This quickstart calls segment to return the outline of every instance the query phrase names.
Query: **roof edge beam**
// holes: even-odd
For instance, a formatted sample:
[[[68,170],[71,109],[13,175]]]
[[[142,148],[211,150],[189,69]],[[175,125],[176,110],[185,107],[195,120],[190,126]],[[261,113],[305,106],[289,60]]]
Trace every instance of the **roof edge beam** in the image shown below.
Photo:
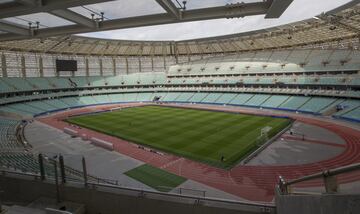
[[[23,36],[11,34],[0,34],[0,41],[33,38],[41,38],[69,34],[74,34],[110,30],[132,28],[175,23],[197,21],[224,18],[239,18],[247,16],[265,14],[270,6],[269,2],[258,2],[254,3],[249,3],[233,6],[223,6],[207,8],[182,11],[182,19],[178,20],[171,17],[166,13],[124,18],[108,20],[99,22],[99,28],[95,29],[88,28],[87,26],[77,25],[73,25],[54,27],[36,30],[33,36]]]
[[[0,20],[0,30],[3,31],[10,33],[17,34],[17,35],[30,36],[29,29],[24,28],[12,23],[2,20]]]
[[[59,10],[54,10],[50,12],[52,14],[59,17],[67,20],[78,24],[84,26],[91,28],[98,28],[98,23],[93,20],[86,17],[70,10],[68,9],[61,9]]]
[[[41,0],[15,0],[15,1],[24,5],[33,6],[41,6],[43,5],[43,1]]]
[[[156,1],[166,12],[172,16],[177,19],[181,19],[181,12],[175,5],[171,0],[156,0]]]
[[[267,19],[275,18],[279,18],[285,11],[293,1],[294,0],[269,0],[272,2],[270,7],[265,17]]]
[[[26,4],[26,2],[30,3],[33,1],[29,0],[17,0],[22,2],[17,2],[23,4],[22,6],[16,5],[11,6],[2,8],[0,8],[0,19],[5,18],[30,14],[44,12],[48,12],[54,10],[63,9],[80,6],[91,4],[103,3],[104,2],[115,1],[113,0],[45,0],[33,0],[36,1],[40,1],[41,3],[42,4],[32,5]]]

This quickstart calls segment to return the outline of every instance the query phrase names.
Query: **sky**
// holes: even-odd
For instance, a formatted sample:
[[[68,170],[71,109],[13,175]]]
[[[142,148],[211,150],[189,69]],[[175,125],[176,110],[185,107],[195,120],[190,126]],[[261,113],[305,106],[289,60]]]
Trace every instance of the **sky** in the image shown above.
[[[237,19],[222,19],[163,25],[117,30],[89,33],[79,35],[101,38],[129,40],[183,40],[232,34],[271,27],[311,18],[324,12],[328,11],[344,4],[352,0],[294,0],[293,2],[285,12],[279,19],[264,19],[264,15],[252,16]],[[162,13],[165,11],[153,0],[117,0],[117,1],[85,6],[96,12],[104,11],[106,18],[111,19],[158,13]],[[48,14],[39,14],[19,17],[18,19],[11,18],[9,21],[21,23],[22,19],[35,21],[39,21],[43,27],[50,26],[60,26],[65,24],[69,24],[69,22]],[[260,0],[187,0],[187,10],[205,7],[221,6],[230,3],[243,2],[256,2]],[[71,8],[70,9],[85,16],[89,17],[91,12],[81,7]]]
[[[279,19],[264,19],[264,15],[247,17],[239,19],[222,19],[176,24],[147,27],[119,30],[101,32],[86,34],[82,34],[86,36],[105,38],[116,39],[147,40],[182,40],[223,35],[243,32],[270,27],[302,20],[313,17],[349,2],[349,0],[294,0],[293,2],[285,12]],[[148,5],[149,0],[136,0],[136,4],[133,0],[130,4],[130,1],[124,10],[130,13],[138,8],[141,8],[141,12],[147,11],[159,12],[156,5]],[[188,9],[195,8],[204,7],[206,1],[206,7],[223,5],[227,3],[235,3],[240,1],[212,0],[188,0]],[[121,11],[122,6],[120,5],[119,11]],[[246,2],[255,2],[247,0]]]

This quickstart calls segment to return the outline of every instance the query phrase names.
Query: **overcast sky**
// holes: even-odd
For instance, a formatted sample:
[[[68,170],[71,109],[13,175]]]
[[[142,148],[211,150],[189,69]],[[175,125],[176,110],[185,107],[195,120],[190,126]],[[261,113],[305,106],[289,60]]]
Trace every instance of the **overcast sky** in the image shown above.
[[[264,19],[264,15],[258,16],[247,17],[240,19],[220,19],[216,20],[195,22],[176,24],[137,28],[84,34],[87,36],[116,39],[147,40],[180,40],[214,36],[237,33],[247,31],[253,30],[284,24],[309,18],[337,7],[350,1],[351,0],[294,0],[290,6],[280,19]],[[131,0],[126,3],[119,4],[117,11],[129,11],[126,13],[131,13],[135,11],[139,11],[143,14],[146,14],[146,11],[157,12],[162,11],[157,5],[149,4],[149,0]],[[221,0],[188,0],[188,8],[217,6],[229,3],[234,3],[239,1]],[[249,0],[247,2],[253,2]],[[106,11],[106,7],[103,9]],[[107,14],[110,16],[113,14]]]
[[[99,32],[80,35],[103,38],[133,40],[182,40],[223,35],[237,33],[254,30],[285,24],[310,18],[342,5],[352,0],[295,0],[279,19],[264,19],[264,15],[247,17],[238,19],[219,19],[215,20],[194,22],[156,26]],[[162,13],[165,11],[153,0],[116,0],[118,1],[109,2],[93,5],[89,5],[86,7],[97,12],[101,11],[105,12],[105,17],[110,19],[158,13]],[[39,13],[28,16],[18,17],[26,21],[12,18],[8,21],[13,21],[18,23],[27,25],[27,20],[36,21],[40,21],[43,27],[50,26],[58,26],[71,23],[51,15]],[[217,6],[244,1],[245,2],[256,2],[262,0],[188,0],[187,7],[189,9]],[[70,9],[85,16],[90,17],[90,12],[81,7],[72,8]]]

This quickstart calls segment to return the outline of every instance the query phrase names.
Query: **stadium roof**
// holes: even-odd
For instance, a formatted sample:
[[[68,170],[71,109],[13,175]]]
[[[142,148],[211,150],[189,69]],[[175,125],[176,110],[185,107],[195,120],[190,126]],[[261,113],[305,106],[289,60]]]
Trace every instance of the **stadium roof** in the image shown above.
[[[156,25],[185,22],[215,19],[224,18],[235,18],[256,15],[265,14],[265,18],[279,18],[293,0],[258,0],[254,2],[244,3],[232,3],[220,6],[212,7],[206,7],[206,2],[201,8],[193,9],[186,8],[185,0],[182,5],[179,1],[167,0],[154,0],[162,9],[160,13],[153,13],[145,15],[136,15],[129,17],[125,17],[109,19],[105,16],[105,12],[94,12],[85,5],[109,2],[117,4],[121,3],[120,1],[106,0],[7,0],[0,3],[0,30],[5,32],[0,35],[0,41],[8,40],[32,38],[41,38],[53,36],[65,35],[99,31]],[[12,18],[25,15],[32,15],[42,13],[48,16],[54,16],[60,19],[57,21],[63,25],[59,26],[45,26],[42,22],[32,23],[25,25],[14,22]],[[86,8],[92,12],[91,17],[81,14],[78,7]],[[60,21],[62,19],[68,22]],[[149,8],[151,3],[149,0]]]
[[[359,41],[360,29],[360,7],[359,0],[354,0],[345,5],[328,12],[307,20],[260,30],[217,37],[178,41],[133,41],[102,39],[92,38],[70,35],[59,36],[36,39],[31,39],[19,41],[12,41],[0,42],[0,49],[5,50],[24,51],[46,53],[79,54],[90,55],[99,55],[148,56],[179,55],[197,55],[219,53],[226,53],[246,51],[309,46],[315,46],[328,43],[341,42],[345,40],[354,40]],[[0,34],[0,40],[7,37]],[[170,11],[165,16],[173,16]],[[268,0],[263,4],[269,4]],[[271,1],[273,5],[277,1]],[[208,7],[203,10],[209,10]]]

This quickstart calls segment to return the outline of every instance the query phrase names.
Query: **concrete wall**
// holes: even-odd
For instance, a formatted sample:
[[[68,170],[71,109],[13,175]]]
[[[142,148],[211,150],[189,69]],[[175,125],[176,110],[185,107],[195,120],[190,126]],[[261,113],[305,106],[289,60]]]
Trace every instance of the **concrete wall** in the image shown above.
[[[133,213],[131,214],[157,213],[163,213],[182,214],[186,213],[199,214],[216,214],[214,213],[230,214],[274,213],[274,209],[267,209],[263,207],[237,204],[233,203],[210,203],[204,200],[198,200],[191,198],[183,198],[152,194],[148,193],[142,194],[138,191],[120,189],[116,189],[105,187],[93,187],[85,188],[80,184],[73,184],[60,187],[60,195],[61,199],[86,205],[87,213],[92,214]],[[30,179],[11,178],[0,175],[0,188],[3,192],[0,199],[6,202],[13,201],[11,202],[28,203],[35,200],[40,197],[56,197],[56,192],[55,185],[48,182],[42,182],[38,180]]]
[[[343,195],[339,194],[315,195],[282,195],[276,194],[276,200],[277,214],[333,214],[356,214],[360,213],[360,195]]]

